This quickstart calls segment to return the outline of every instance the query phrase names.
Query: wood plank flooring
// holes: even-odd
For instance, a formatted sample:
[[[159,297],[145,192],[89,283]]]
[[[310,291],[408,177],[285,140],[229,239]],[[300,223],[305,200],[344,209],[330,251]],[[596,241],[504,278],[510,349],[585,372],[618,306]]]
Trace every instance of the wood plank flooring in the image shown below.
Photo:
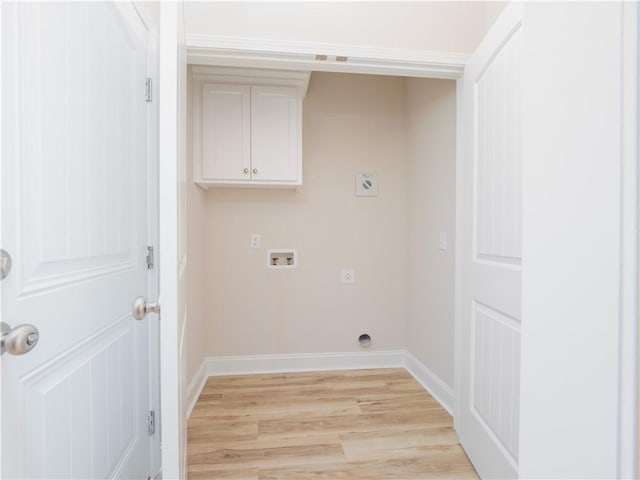
[[[366,370],[215,377],[209,379],[193,411],[188,428],[188,479],[296,479],[384,479],[479,478],[463,451],[453,428],[451,416],[403,369]]]

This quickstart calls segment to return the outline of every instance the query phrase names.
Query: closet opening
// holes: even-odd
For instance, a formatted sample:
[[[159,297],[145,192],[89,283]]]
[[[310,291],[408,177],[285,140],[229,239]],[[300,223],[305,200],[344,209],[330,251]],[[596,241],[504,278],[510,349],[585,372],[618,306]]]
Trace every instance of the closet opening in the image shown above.
[[[445,387],[435,394],[448,410],[453,410],[454,366],[454,313],[456,217],[456,80],[325,72],[311,72],[300,113],[301,184],[265,184],[266,156],[290,162],[273,170],[287,174],[292,165],[290,139],[278,115],[290,120],[297,110],[289,107],[291,90],[268,90],[278,98],[256,97],[258,87],[225,83],[214,87],[201,81],[202,67],[189,66],[189,137],[198,140],[189,146],[188,247],[190,257],[203,260],[190,265],[189,310],[191,317],[189,370],[195,371],[205,357],[363,352],[352,340],[365,332],[376,339],[366,350],[366,354],[406,351],[435,374]],[[199,174],[226,175],[230,171],[240,179],[201,187]],[[214,165],[202,156],[227,155],[230,159],[227,165]],[[264,138],[285,137],[284,144],[264,147]],[[227,115],[211,121],[211,108],[229,109]],[[209,145],[215,138],[229,145],[223,153]],[[243,161],[248,161],[250,173],[244,177]]]

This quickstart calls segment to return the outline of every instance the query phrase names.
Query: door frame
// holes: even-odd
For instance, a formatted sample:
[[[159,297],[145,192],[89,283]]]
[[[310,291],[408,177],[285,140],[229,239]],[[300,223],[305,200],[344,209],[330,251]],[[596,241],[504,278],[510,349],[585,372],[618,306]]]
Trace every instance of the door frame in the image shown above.
[[[158,159],[159,137],[158,127],[159,115],[158,103],[153,97],[153,81],[158,78],[159,44],[159,26],[145,9],[140,7],[140,2],[133,0],[132,4],[138,15],[149,31],[147,62],[147,73],[152,80],[151,92],[152,96],[147,113],[148,129],[147,141],[148,155],[147,169],[148,177],[147,183],[148,187],[147,201],[148,213],[147,242],[157,252],[159,239],[159,216],[158,193],[159,182],[158,171]],[[160,362],[160,334],[158,318],[154,315],[149,315],[148,327],[149,350],[148,354],[149,366],[149,409],[155,412],[157,419],[161,413],[160,404],[160,381],[161,377]],[[161,471],[161,440],[160,429],[156,427],[156,433],[150,437],[150,471],[153,479]],[[158,264],[154,268],[148,270],[148,288],[146,294],[146,298],[152,301],[158,297],[159,287]]]
[[[160,325],[160,363],[161,375],[160,400],[162,408],[160,415],[162,446],[162,477],[168,479],[186,478],[186,453],[184,449],[186,440],[186,428],[184,398],[186,387],[182,374],[182,343],[184,336],[185,315],[180,310],[180,277],[185,265],[180,265],[181,261],[179,249],[180,221],[180,173],[186,161],[186,152],[181,149],[185,144],[180,123],[180,113],[186,106],[186,98],[182,95],[180,80],[185,72],[181,72],[184,53],[183,2],[161,2],[158,73],[159,142],[158,169],[158,207],[162,215],[159,221],[158,261],[160,277],[159,281]]]
[[[187,64],[196,64],[235,67],[320,71],[342,73],[385,75],[456,80],[456,111],[456,196],[455,231],[461,231],[462,222],[461,199],[463,177],[462,160],[461,110],[464,80],[463,75],[467,54],[445,52],[381,48],[355,47],[349,45],[272,41],[190,34],[184,37]],[[168,380],[162,374],[162,406],[174,401],[176,416],[172,417],[163,411],[163,425],[178,418],[177,413],[182,411],[170,390],[177,384],[174,371],[180,363],[179,351],[172,351],[180,339],[178,329],[179,317],[172,309],[177,308],[177,269],[173,272],[173,266],[179,263],[178,256],[161,248],[160,260],[163,266],[169,262],[171,272],[164,271],[170,278],[161,278],[161,288],[163,315],[162,366],[169,362],[165,356],[170,348],[173,363]],[[178,183],[179,165],[175,158],[162,160],[163,153],[177,151],[179,127],[169,128],[171,121],[175,119],[181,107],[175,107],[177,87],[173,83],[178,72],[169,68],[166,74],[171,76],[166,95],[162,94],[161,101],[171,103],[165,114],[161,111],[161,182],[160,191],[167,187],[175,197],[174,203],[169,199],[163,204],[164,192],[161,197],[162,220],[160,224],[161,243],[172,231],[169,225],[178,225],[176,210],[178,199],[175,187]],[[456,235],[455,244],[454,317],[454,362],[458,365],[457,354],[461,329],[462,253],[460,236]],[[163,432],[163,475],[174,478],[166,472],[178,472],[181,428],[174,424],[170,432]],[[178,17],[177,11],[169,14],[175,18],[166,25],[163,18],[161,29],[163,39],[175,42],[177,31],[175,23]],[[161,40],[161,61],[176,66],[177,50],[170,48],[164,51]],[[320,62],[314,59],[317,52],[329,55],[329,60]],[[171,322],[171,340],[164,338],[168,322]],[[165,297],[172,294],[170,319]],[[455,372],[454,395],[458,390],[458,369],[456,365]],[[349,62],[335,62],[335,56],[348,56]],[[456,400],[454,407],[454,427],[459,406]],[[161,78],[166,77],[161,65]],[[168,126],[163,127],[163,117]]]
[[[621,42],[623,65],[621,76],[622,98],[622,149],[620,157],[621,169],[621,255],[619,320],[620,324],[619,347],[619,371],[620,375],[619,390],[618,441],[618,477],[623,478],[635,478],[640,472],[640,374],[638,349],[640,345],[640,237],[639,230],[640,198],[640,104],[640,90],[637,85],[640,74],[640,6],[637,2],[629,3],[624,2],[622,6],[622,37]]]
[[[282,42],[203,35],[185,35],[187,63],[213,64],[223,66],[295,69],[344,73],[378,74],[411,77],[438,78],[456,80],[457,101],[456,114],[456,232],[462,231],[463,168],[464,134],[462,127],[463,74],[467,54],[379,48],[365,48],[346,45],[299,42]],[[163,220],[160,224],[160,241],[173,243],[178,222],[174,214],[178,204],[174,192],[178,179],[176,156],[179,127],[175,122],[178,109],[175,103],[177,90],[176,70],[172,68],[163,69],[162,64],[167,63],[177,68],[177,27],[178,12],[174,11],[171,19],[161,21],[161,44],[160,75],[168,91],[165,101],[174,101],[173,107],[160,111],[161,136],[160,165],[160,208],[163,213]],[[169,399],[174,405],[169,412],[164,412],[163,470],[168,474],[180,461],[179,435],[184,434],[175,425],[168,429],[168,421],[176,421],[181,413],[175,393],[167,390],[180,387],[176,377],[179,366],[179,353],[176,348],[179,336],[177,310],[177,257],[165,253],[160,256],[164,272],[170,279],[161,280],[163,303],[163,328],[172,327],[173,346],[162,341],[163,360],[162,389],[163,407]],[[459,357],[461,345],[462,313],[462,244],[460,236],[456,235],[455,249],[454,322],[454,426],[458,428],[460,377]],[[621,311],[620,321],[629,332],[638,332],[637,304],[638,278],[637,258],[637,231],[627,227],[624,232],[624,246],[621,250],[625,260],[635,261],[635,269],[622,276],[624,292],[632,292],[630,298],[637,307]],[[634,389],[638,379],[634,362],[637,357],[638,339],[636,335],[631,341],[627,338],[620,354],[620,372]],[[623,201],[625,217],[638,215],[638,182],[625,183]],[[629,451],[619,446],[619,471],[635,469],[638,453]],[[639,409],[635,395],[632,403],[620,405],[620,418],[634,418]],[[638,21],[625,34],[625,44],[637,58],[637,47],[632,44],[638,33]],[[639,171],[637,145],[623,158],[626,168]],[[636,108],[635,118],[632,112],[628,115],[633,133],[638,132],[638,117]],[[316,53],[329,54],[330,60],[321,62],[315,60]],[[337,55],[349,57],[351,61],[339,63],[332,59]],[[619,426],[621,441],[631,433]],[[633,85],[626,82],[626,93],[633,89]],[[175,43],[163,49],[163,41]]]

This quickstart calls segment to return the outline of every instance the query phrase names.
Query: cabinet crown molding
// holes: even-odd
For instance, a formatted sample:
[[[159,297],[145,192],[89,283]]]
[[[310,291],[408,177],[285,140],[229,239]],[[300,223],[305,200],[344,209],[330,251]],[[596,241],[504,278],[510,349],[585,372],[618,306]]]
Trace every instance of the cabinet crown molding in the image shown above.
[[[191,65],[193,81],[240,85],[277,86],[286,86],[298,88],[301,100],[305,97],[308,89],[311,71],[287,70],[263,69],[252,68],[230,67],[199,65]]]
[[[469,54],[462,52],[434,51],[324,43],[223,36],[191,33],[185,37],[189,65],[215,65],[235,67],[264,68],[386,75],[415,77],[457,79],[461,77],[464,71],[464,66]],[[318,62],[318,55],[328,57]],[[349,59],[345,61],[339,61],[337,57]]]

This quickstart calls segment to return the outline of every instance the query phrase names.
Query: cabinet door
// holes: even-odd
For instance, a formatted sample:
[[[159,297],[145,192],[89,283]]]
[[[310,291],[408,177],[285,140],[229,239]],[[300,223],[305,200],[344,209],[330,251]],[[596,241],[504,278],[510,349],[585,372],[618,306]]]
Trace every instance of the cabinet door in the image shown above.
[[[253,86],[251,90],[251,142],[252,180],[260,182],[288,182],[297,183],[301,174],[300,129],[300,106],[298,98],[298,90],[293,87],[279,87]]]
[[[202,121],[201,140],[202,150],[201,155],[203,180],[236,180],[241,181],[250,179],[251,158],[250,125],[250,98],[251,87],[244,86],[203,83],[202,88]]]

